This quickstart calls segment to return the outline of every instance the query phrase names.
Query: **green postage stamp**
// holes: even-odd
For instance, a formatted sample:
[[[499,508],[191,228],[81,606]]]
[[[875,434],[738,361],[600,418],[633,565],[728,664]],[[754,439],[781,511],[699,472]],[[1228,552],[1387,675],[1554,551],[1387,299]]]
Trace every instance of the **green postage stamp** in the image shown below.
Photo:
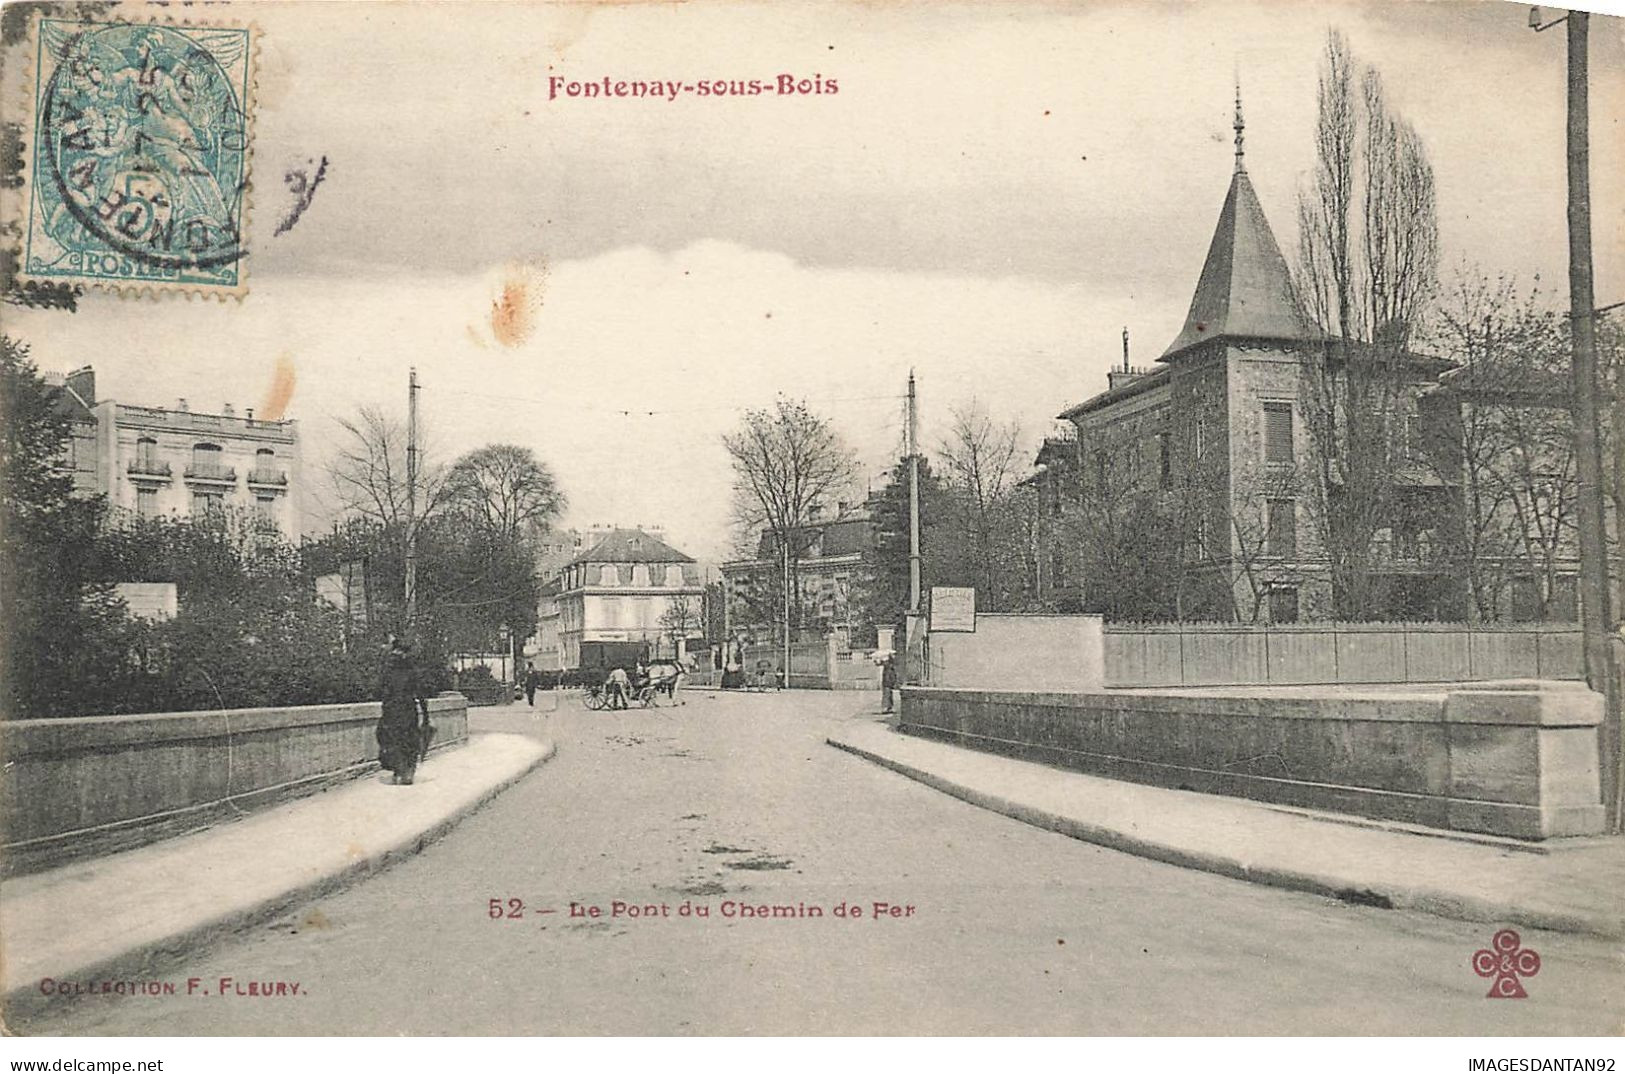
[[[252,114],[253,43],[250,27],[189,26],[152,21],[79,21],[39,17],[32,46],[34,111],[27,174],[21,274],[25,279],[107,287],[240,294],[244,289]]]

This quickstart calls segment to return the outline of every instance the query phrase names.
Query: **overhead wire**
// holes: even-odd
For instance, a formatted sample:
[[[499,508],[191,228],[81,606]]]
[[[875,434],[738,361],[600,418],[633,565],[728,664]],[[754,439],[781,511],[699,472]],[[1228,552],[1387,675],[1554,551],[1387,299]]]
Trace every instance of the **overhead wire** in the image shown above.
[[[715,405],[653,408],[631,407],[609,407],[571,403],[572,409],[586,412],[633,417],[679,415],[710,412],[743,411],[762,408],[761,402],[733,402]],[[546,406],[561,405],[558,399],[547,400],[510,395],[475,392],[459,389],[444,388],[438,390],[446,394],[511,403],[518,402]],[[826,404],[883,401],[907,398],[896,394],[842,397],[797,398],[798,402]]]

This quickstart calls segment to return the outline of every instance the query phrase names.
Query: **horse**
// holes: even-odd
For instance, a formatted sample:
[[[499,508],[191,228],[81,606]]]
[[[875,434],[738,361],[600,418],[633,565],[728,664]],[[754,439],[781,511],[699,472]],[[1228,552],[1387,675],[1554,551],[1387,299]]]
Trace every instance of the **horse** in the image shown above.
[[[674,699],[677,686],[680,679],[686,672],[681,665],[673,661],[660,661],[649,664],[646,669],[649,686],[653,692],[665,694],[670,699]]]

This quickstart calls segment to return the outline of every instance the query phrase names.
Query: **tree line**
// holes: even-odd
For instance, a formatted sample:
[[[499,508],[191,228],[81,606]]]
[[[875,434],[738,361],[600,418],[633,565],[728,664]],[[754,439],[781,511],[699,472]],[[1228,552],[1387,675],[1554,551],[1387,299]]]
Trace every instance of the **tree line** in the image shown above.
[[[1331,597],[1311,614],[1350,620],[1403,617],[1475,620],[1573,618],[1576,472],[1572,441],[1569,320],[1536,280],[1524,283],[1464,263],[1442,284],[1435,176],[1422,137],[1390,104],[1379,71],[1355,57],[1342,33],[1330,32],[1321,58],[1312,166],[1300,191],[1293,291],[1310,333],[1298,347],[1301,372],[1291,403],[1291,466],[1234,462],[1226,442],[1203,444],[1202,406],[1175,404],[1159,433],[1080,443],[1072,428],[1045,439],[1037,482],[1019,428],[972,402],[952,412],[946,432],[920,467],[923,584],[973,586],[984,610],[1088,611],[1123,620],[1198,619],[1262,621],[1298,610],[1272,607],[1273,594],[1315,589]],[[800,578],[800,563],[821,530],[813,511],[832,488],[849,488],[855,463],[828,419],[783,399],[775,408],[752,412],[725,442],[734,463],[741,556],[783,564],[753,595],[751,611],[763,622],[777,621],[788,584],[792,633],[822,625]],[[899,622],[907,605],[908,567],[908,462],[902,459],[870,501],[876,538],[861,594],[869,626]],[[1605,396],[1619,406],[1625,339],[1617,320],[1598,322]],[[1620,451],[1604,428],[1607,491],[1618,500]],[[1200,377],[1186,377],[1173,391],[1201,394]],[[1211,440],[1232,435],[1222,423],[1205,430]]]
[[[72,428],[21,342],[0,336],[0,623],[0,709],[8,718],[70,716],[347,702],[376,697],[380,659],[388,632],[403,631],[407,491],[400,424],[367,410],[344,426],[348,440],[328,469],[344,514],[328,534],[292,540],[252,512],[217,510],[185,517],[142,518],[109,508],[105,497],[77,495],[61,462]],[[563,508],[564,498],[548,468],[522,447],[498,444],[474,450],[447,466],[426,465],[418,498],[419,621],[413,630],[432,689],[450,687],[452,656],[517,644],[535,630],[538,591],[534,543]],[[124,582],[172,583],[179,608],[173,619],[134,618],[116,590]],[[358,617],[316,598],[316,579],[347,570],[364,575],[366,616]]]

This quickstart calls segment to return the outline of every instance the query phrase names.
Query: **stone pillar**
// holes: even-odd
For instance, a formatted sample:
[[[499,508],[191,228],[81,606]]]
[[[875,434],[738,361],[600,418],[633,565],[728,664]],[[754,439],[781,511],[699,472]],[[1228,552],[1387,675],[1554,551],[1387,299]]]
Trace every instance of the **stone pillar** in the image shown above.
[[[1465,685],[1449,694],[1444,710],[1448,747],[1449,828],[1533,838],[1602,834],[1606,825],[1598,763],[1598,736],[1603,714],[1603,697],[1580,683],[1530,680]]]

